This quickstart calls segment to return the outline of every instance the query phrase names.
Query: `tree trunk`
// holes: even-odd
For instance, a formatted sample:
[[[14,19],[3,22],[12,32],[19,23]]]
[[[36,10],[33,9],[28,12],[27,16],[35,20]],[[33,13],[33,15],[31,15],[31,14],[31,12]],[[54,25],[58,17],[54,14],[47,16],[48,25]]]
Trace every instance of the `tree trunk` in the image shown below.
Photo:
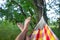
[[[47,23],[47,19],[46,10],[46,5],[44,0],[34,0],[35,5],[37,8],[37,14],[36,12],[37,18],[37,23],[38,23],[42,15],[42,12],[44,17],[44,18]]]

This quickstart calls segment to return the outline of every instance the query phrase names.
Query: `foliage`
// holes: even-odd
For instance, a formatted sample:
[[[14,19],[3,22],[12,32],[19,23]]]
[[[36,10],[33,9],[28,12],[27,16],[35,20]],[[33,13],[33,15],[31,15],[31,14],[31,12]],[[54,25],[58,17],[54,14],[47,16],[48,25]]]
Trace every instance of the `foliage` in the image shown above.
[[[37,23],[38,19],[40,20],[40,18],[42,15],[42,9],[43,7],[41,5],[43,5],[45,3],[41,1],[43,1],[44,0],[7,0],[5,4],[3,5],[1,4],[2,7],[0,7],[0,16],[2,19],[2,21],[0,21],[0,40],[15,40],[16,36],[18,35],[20,31],[17,26],[16,23],[19,22],[24,23],[24,21],[27,17],[31,16],[31,20],[29,28],[29,32],[28,33],[29,35],[34,28]],[[45,14],[46,12],[46,5],[44,5],[44,11],[44,16],[47,22],[47,16],[46,15],[48,14]],[[59,38],[60,38],[59,33],[60,35],[60,32],[56,32],[59,30],[57,29],[53,29],[53,30]],[[54,22],[52,26],[56,25],[58,23],[55,24]],[[5,20],[2,18],[5,17]],[[41,4],[39,3],[41,2]],[[56,9],[55,11],[57,11]],[[39,4],[39,5],[38,6],[38,4]],[[50,4],[49,3],[49,5],[50,5]],[[60,4],[59,3],[59,5],[60,5]],[[5,5],[5,6],[4,7],[4,5]],[[51,6],[50,7],[51,9]],[[37,16],[38,16],[38,17],[37,18]],[[54,30],[55,30],[56,31],[54,31]]]
[[[5,5],[4,10],[2,6],[0,9],[0,13],[1,17],[0,15],[1,18],[5,16],[5,19],[11,21],[15,23],[18,22],[23,22],[26,17],[31,16],[32,18],[33,24],[35,22],[36,24],[36,15],[34,10],[36,9],[36,8],[33,3],[33,0],[7,0],[7,1]],[[34,15],[33,16],[33,14],[34,14]]]
[[[8,21],[3,21],[5,22],[0,23],[0,40],[14,40],[19,33],[20,31],[15,24],[14,26],[13,23]]]
[[[35,10],[37,9],[35,5],[34,4],[33,0],[7,0],[5,4],[5,7],[2,6],[0,9],[0,16],[1,18],[5,17],[5,20],[9,20],[9,21],[14,23],[15,24],[18,22],[22,22],[23,23],[26,18],[30,16],[31,16],[31,20],[30,24],[33,30],[34,27],[31,25],[34,25],[35,26],[37,22],[36,15],[37,17]]]
[[[8,20],[6,21],[2,21],[4,22],[0,23],[0,40],[15,40],[15,39],[20,32],[20,30],[17,26],[16,23],[14,26],[12,22],[9,22]],[[32,30],[30,26],[29,25],[29,29],[28,36],[30,34]]]
[[[50,15],[51,14],[51,18],[49,20],[51,20],[54,19],[58,21],[55,22],[55,25],[58,24],[60,28],[60,21],[59,21],[60,20],[60,0],[51,0],[51,1],[49,0],[46,5],[47,5],[47,12],[50,12],[50,14],[49,13],[46,13]],[[53,15],[54,13],[55,15]],[[52,22],[53,24],[54,22]],[[51,11],[51,12],[50,11]]]

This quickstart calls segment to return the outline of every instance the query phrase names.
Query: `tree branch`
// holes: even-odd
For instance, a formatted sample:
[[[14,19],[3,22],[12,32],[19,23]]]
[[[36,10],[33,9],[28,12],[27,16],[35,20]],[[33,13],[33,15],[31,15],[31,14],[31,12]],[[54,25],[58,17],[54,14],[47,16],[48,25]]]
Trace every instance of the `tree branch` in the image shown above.
[[[19,6],[21,11],[24,16],[26,16],[26,15],[23,10],[21,5],[15,1],[13,0],[10,1],[13,2]]]

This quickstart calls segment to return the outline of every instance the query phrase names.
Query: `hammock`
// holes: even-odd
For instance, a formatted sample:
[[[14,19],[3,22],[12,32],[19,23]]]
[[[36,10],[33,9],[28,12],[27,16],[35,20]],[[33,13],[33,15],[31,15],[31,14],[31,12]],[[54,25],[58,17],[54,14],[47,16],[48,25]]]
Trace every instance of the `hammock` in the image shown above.
[[[44,20],[43,16],[42,15],[41,19],[35,28],[31,36],[31,39],[34,40],[58,40],[58,39],[51,29],[50,28],[46,23]]]

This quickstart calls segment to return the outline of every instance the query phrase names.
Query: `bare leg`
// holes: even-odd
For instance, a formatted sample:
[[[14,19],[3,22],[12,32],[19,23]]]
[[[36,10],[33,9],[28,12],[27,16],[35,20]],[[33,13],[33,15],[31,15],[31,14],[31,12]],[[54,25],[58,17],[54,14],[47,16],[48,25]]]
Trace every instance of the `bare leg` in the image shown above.
[[[25,21],[24,27],[23,31],[22,28],[20,28],[22,31],[17,37],[16,40],[24,40],[26,34],[28,30],[28,26],[31,18],[29,16]]]
[[[22,32],[24,28],[23,24],[19,23],[17,23],[17,25]]]
[[[24,27],[23,24],[19,23],[17,23],[17,25],[21,31],[25,28]],[[30,40],[30,38],[27,34],[26,36],[26,40]]]
[[[26,40],[31,40],[29,36],[27,34],[26,36]]]

